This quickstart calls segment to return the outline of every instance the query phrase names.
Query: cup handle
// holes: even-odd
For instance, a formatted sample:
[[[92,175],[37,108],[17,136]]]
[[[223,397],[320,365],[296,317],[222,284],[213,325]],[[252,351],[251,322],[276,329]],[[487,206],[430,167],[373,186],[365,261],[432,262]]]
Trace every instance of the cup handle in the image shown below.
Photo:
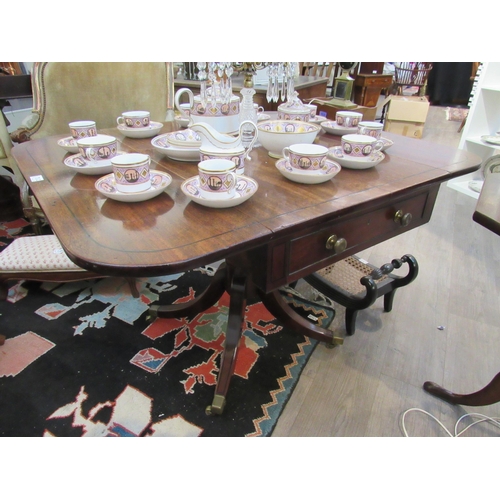
[[[236,187],[237,181],[237,175],[233,172],[228,172],[227,175],[228,178],[231,178],[231,185],[228,190],[228,192],[230,195],[234,195]]]
[[[249,120],[242,121],[239,130],[240,139],[241,139],[242,131],[244,126],[249,125],[251,129],[252,127],[254,130],[253,138],[252,140],[246,149],[245,154],[246,154],[246,158],[247,160],[251,160],[250,153],[257,139],[258,135],[258,130],[256,125],[253,121]]]
[[[282,151],[282,154],[285,159],[288,163],[290,161],[289,154],[289,147],[284,147]]]
[[[124,125],[125,123],[125,121],[123,117],[121,116],[116,119],[118,120],[116,120],[118,125]]]
[[[186,114],[180,105],[180,97],[185,93],[189,94],[188,95],[189,101],[189,106],[191,110],[193,108],[194,100],[194,95],[192,91],[188,88],[180,88],[176,93],[174,99],[176,109],[181,113],[181,116],[186,117]]]
[[[373,151],[380,151],[384,146],[384,142],[380,140],[378,140],[374,143],[373,147]]]

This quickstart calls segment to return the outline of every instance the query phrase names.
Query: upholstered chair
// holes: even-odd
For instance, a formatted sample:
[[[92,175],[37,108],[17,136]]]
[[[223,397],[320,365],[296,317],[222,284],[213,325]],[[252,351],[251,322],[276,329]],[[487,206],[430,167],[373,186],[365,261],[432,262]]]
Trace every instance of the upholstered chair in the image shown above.
[[[11,134],[13,142],[23,142],[27,140],[65,133],[69,133],[68,123],[79,120],[95,120],[98,129],[116,127],[116,119],[123,111],[138,110],[150,111],[152,121],[162,122],[174,120],[174,102],[173,63],[157,62],[36,62],[32,70],[33,114],[23,122],[23,126]]]

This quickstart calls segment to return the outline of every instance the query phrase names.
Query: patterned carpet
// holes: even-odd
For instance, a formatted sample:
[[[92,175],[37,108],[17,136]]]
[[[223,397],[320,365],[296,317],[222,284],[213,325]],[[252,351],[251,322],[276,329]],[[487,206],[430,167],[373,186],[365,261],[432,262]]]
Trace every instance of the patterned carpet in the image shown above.
[[[260,302],[247,304],[244,329],[235,370],[223,416],[205,415],[205,409],[212,401],[224,340],[229,298],[226,293],[212,308],[191,318],[149,320],[148,309],[151,304],[170,304],[188,301],[205,289],[215,270],[209,266],[173,275],[138,280],[139,299],[133,298],[124,279],[111,278],[63,284],[25,282],[11,286],[8,299],[0,304],[1,332],[7,339],[0,349],[0,398],[3,410],[0,414],[0,436],[269,436],[293,390],[305,364],[316,344],[280,324]],[[329,326],[336,311],[327,307],[321,307],[300,297],[288,296],[295,309],[307,316],[312,313],[322,326]],[[30,227],[20,221],[0,225],[0,240],[5,244]]]

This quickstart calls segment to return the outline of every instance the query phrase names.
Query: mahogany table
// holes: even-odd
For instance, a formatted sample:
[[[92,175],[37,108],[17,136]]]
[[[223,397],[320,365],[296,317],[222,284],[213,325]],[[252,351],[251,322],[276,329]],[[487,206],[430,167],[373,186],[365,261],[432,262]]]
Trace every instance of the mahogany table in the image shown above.
[[[491,173],[486,176],[473,216],[473,220],[498,235],[500,235],[500,174],[496,173]],[[459,404],[469,406],[486,406],[500,402],[500,372],[485,387],[473,393],[467,394],[458,394],[450,391],[433,382],[428,381],[423,384],[424,390],[445,401],[452,404]]]
[[[223,411],[241,336],[247,299],[255,293],[275,317],[302,334],[330,344],[339,343],[332,332],[312,324],[293,311],[281,297],[279,288],[339,260],[429,221],[440,184],[448,179],[477,170],[482,160],[469,152],[388,133],[383,134],[394,142],[382,163],[368,170],[343,170],[329,182],[315,185],[297,184],[283,177],[275,166],[275,162],[262,147],[253,150],[244,172],[260,184],[257,193],[243,204],[229,209],[207,208],[193,202],[179,188],[184,179],[197,175],[197,164],[170,160],[152,147],[150,139],[125,139],[116,128],[102,131],[115,136],[120,140],[119,150],[127,152],[137,151],[151,155],[153,168],[167,171],[174,179],[166,191],[154,199],[138,203],[124,203],[105,198],[93,187],[97,177],[76,173],[62,163],[66,153],[56,143],[62,136],[38,139],[15,146],[11,152],[68,256],[78,265],[103,275],[134,277],[149,277],[181,272],[224,259],[209,288],[193,301],[185,305],[155,307],[152,312],[160,316],[184,317],[204,310],[215,303],[226,289],[231,296],[225,346],[213,401],[206,411],[219,414]],[[340,144],[340,137],[321,133],[315,142],[331,147]],[[165,123],[161,133],[175,129],[173,123]]]

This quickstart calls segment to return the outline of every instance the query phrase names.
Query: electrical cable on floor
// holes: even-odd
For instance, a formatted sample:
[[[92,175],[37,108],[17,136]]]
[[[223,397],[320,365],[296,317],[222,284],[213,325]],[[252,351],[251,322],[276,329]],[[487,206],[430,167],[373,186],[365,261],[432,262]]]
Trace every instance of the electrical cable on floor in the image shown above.
[[[453,434],[445,427],[443,423],[438,420],[435,416],[424,410],[417,408],[410,408],[404,412],[401,419],[401,423],[403,431],[404,437],[410,437],[407,432],[405,424],[405,419],[407,414],[414,411],[422,413],[430,417],[438,423],[442,427],[449,437],[458,437],[462,436],[465,432],[473,426],[483,422],[488,422],[500,428],[500,418],[487,416],[477,413],[468,413],[461,416],[457,421],[455,425],[454,434]],[[467,417],[475,417],[479,419],[479,420],[474,421],[463,429],[462,431],[458,432],[459,424]]]

